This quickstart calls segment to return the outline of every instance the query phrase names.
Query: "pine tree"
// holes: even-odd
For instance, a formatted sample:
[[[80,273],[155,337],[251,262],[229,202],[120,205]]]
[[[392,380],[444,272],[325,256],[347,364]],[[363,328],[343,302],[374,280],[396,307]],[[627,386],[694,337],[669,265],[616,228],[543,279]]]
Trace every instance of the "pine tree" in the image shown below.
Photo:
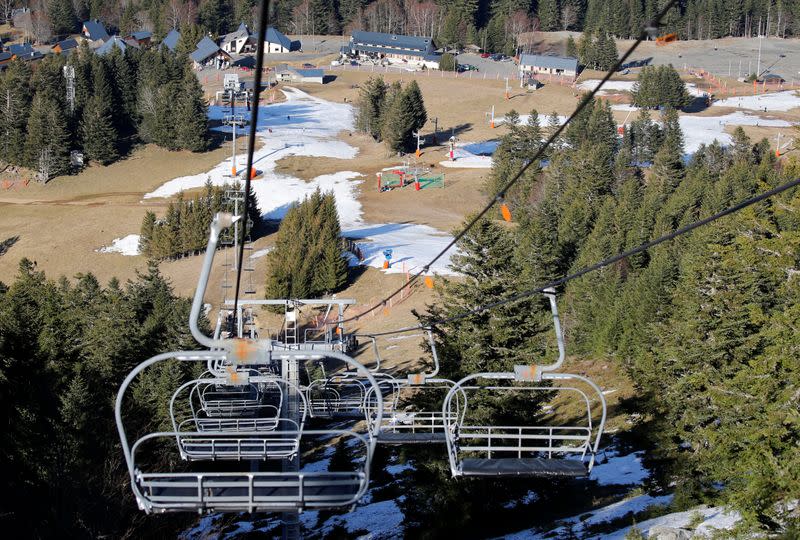
[[[83,150],[88,159],[106,165],[117,160],[119,153],[117,149],[118,133],[114,123],[113,96],[109,82],[108,73],[102,61],[98,57],[92,70],[94,81],[92,95],[83,110],[83,117],[81,121],[81,137],[83,144]]]
[[[26,130],[25,151],[25,162],[31,168],[40,171],[41,180],[46,181],[55,176],[67,173],[69,169],[69,154],[71,143],[63,110],[58,103],[50,99],[43,93],[37,93],[33,99]]]
[[[558,0],[540,0],[538,4],[538,15],[540,23],[540,27],[542,31],[554,31],[559,29],[559,11]]]
[[[83,112],[81,127],[83,149],[87,159],[106,165],[115,161],[119,156],[116,146],[118,135],[114,128],[112,114],[109,106],[100,95],[94,95],[89,100]]]
[[[576,58],[578,57],[578,47],[572,35],[569,35],[567,39],[566,46],[566,56]]]
[[[220,36],[230,31],[233,25],[233,13],[230,3],[225,0],[208,0],[199,7],[198,16],[200,25],[207,31],[217,36]]]
[[[0,144],[0,159],[8,163],[19,164],[24,163],[24,147],[26,128],[30,107],[30,70],[28,64],[19,60],[13,60],[0,77],[0,132],[3,136],[2,144]]]
[[[139,248],[140,253],[149,257],[153,255],[151,251],[154,231],[156,227],[156,215],[151,211],[147,211],[143,219],[140,231]]]
[[[386,104],[387,86],[381,77],[370,77],[362,86],[357,104],[356,126],[359,131],[370,134],[376,140],[380,140],[382,128],[382,111]]]
[[[52,25],[53,29],[53,33],[57,36],[65,37],[75,31],[77,24],[71,0],[48,0],[48,5],[47,14]]]
[[[412,107],[413,111],[414,122],[412,126],[415,131],[421,130],[427,122],[427,112],[425,108],[424,101],[421,91],[415,79],[412,79],[405,89],[406,98]]]
[[[207,105],[204,98],[202,88],[195,74],[187,67],[184,71],[183,83],[177,97],[173,119],[176,133],[176,146],[195,152],[200,152],[206,150],[209,144]]]

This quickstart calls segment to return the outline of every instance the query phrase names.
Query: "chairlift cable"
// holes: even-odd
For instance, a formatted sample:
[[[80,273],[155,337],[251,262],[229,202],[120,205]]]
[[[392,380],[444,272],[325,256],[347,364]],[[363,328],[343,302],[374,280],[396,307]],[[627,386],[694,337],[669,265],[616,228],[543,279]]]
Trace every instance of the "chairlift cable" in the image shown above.
[[[724,210],[703,219],[696,221],[662,236],[644,243],[638,246],[609,257],[575,272],[554,280],[530,290],[524,291],[505,299],[481,305],[477,307],[452,316],[443,318],[424,324],[406,327],[390,331],[374,332],[370,336],[379,336],[396,334],[419,330],[428,330],[436,326],[457,321],[482,312],[513,303],[538,294],[542,294],[546,289],[559,287],[573,280],[606,267],[619,261],[686,234],[696,229],[742,210],[757,203],[761,202],[800,185],[800,177],[768,191],[740,202]]]
[[[236,324],[239,297],[243,263],[245,240],[246,236],[250,198],[251,183],[257,128],[261,89],[266,31],[269,21],[269,13],[271,5],[271,0],[262,0],[260,7],[259,16],[258,40],[254,80],[253,99],[248,140],[246,169],[243,173],[245,177],[243,214],[241,226],[241,235],[237,260],[233,315]]]
[[[362,313],[340,321],[343,323],[355,321],[381,307],[426,274],[434,263],[447,253],[473,227],[489,212],[496,203],[502,202],[509,189],[514,186],[530,167],[541,159],[549,147],[564,131],[571,122],[585,109],[606,83],[621,67],[635,51],[639,44],[653,34],[668,11],[677,4],[677,0],[670,0],[665,6],[641,32],[635,41],[605,74],[596,87],[582,97],[577,107],[564,123],[559,126],[536,152],[531,158],[526,160],[520,170],[500,188],[481,211],[477,214],[454,236],[452,240],[417,273],[413,274],[403,285]]]

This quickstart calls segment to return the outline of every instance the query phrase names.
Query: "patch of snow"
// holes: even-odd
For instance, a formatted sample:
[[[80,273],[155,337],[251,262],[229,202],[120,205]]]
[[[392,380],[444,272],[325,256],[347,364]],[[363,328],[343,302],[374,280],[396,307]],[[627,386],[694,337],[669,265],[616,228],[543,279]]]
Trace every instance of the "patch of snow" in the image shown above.
[[[135,234],[131,234],[124,237],[114,239],[111,245],[102,247],[98,251],[102,253],[119,253],[125,256],[134,256],[139,255],[139,243],[140,235]]]
[[[386,338],[388,342],[389,341],[393,341],[402,340],[418,337],[423,337],[426,335],[424,334],[418,333],[416,334],[403,334]]]
[[[326,458],[307,463],[301,468],[301,472],[306,472],[310,473],[319,472],[327,472],[330,465],[331,458]]]
[[[705,117],[684,115],[680,116],[679,121],[684,137],[685,153],[694,154],[699,148],[701,144],[708,144],[716,138],[724,147],[732,143],[732,136],[725,132],[725,127],[731,126],[791,127],[791,123],[784,120],[762,118],[739,111],[726,115]]]
[[[644,466],[642,460],[644,454],[643,450],[620,456],[616,455],[609,457],[605,463],[595,465],[592,469],[590,478],[596,480],[599,485],[629,485],[640,484],[649,477],[650,473]]]
[[[196,526],[180,534],[178,538],[182,540],[186,540],[203,539],[212,537],[212,528],[215,524],[222,516],[221,514],[210,514],[212,515],[205,516],[200,519]]]
[[[487,141],[464,143],[461,147],[466,151],[476,155],[492,155],[496,150],[500,143],[500,140],[491,140]]]
[[[268,248],[270,247],[255,251],[249,256],[249,259],[256,259],[261,258],[268,254],[271,250],[271,248]]]
[[[737,96],[728,98],[714,102],[713,106],[724,107],[732,107],[757,111],[763,111],[766,106],[767,112],[776,111],[788,111],[794,108],[800,107],[800,98],[795,90],[790,90],[775,93],[746,96]]]
[[[382,269],[385,258],[382,252],[387,248],[393,250],[390,269],[382,270],[386,273],[400,273],[419,270],[443,249],[452,240],[451,236],[429,226],[410,223],[366,224],[360,228],[343,229],[341,236],[363,240],[356,242],[364,258],[362,264]],[[450,255],[456,250],[453,250],[437,261],[430,269],[430,274],[451,275],[455,274],[450,268]]]
[[[640,495],[607,506],[599,509],[561,520],[556,528],[545,531],[534,529],[522,531],[502,537],[506,540],[536,540],[568,538],[585,538],[588,531],[591,527],[605,523],[641,512],[651,506],[670,504],[673,495],[656,496]]]
[[[791,127],[791,123],[785,120],[764,118],[740,111],[725,115],[717,116],[705,116],[681,115],[678,120],[683,133],[685,151],[687,155],[692,155],[698,150],[701,144],[708,144],[716,139],[721,145],[726,146],[732,143],[732,136],[725,131],[726,127],[745,126],[776,127]],[[611,109],[621,111],[638,111],[638,108],[627,105],[613,105]],[[657,116],[651,117],[657,121]],[[653,114],[658,115],[657,110]]]
[[[413,470],[414,468],[413,464],[411,461],[402,464],[390,465],[385,466],[385,471],[394,476],[398,475],[408,470]]]
[[[608,93],[611,91],[631,91],[636,81],[619,81],[609,80],[604,83],[599,93]],[[589,79],[578,84],[578,89],[583,91],[590,92],[597,88],[601,81],[597,79]]]
[[[703,516],[703,521],[694,529],[693,538],[710,538],[714,536],[716,531],[722,531],[731,529],[742,519],[740,514],[717,507],[706,507],[702,506],[688,511],[672,513],[645,521],[635,526],[646,534],[651,530],[657,527],[678,528],[688,528],[689,524],[697,513]],[[591,537],[592,540],[623,540],[632,527],[630,526],[613,532]]]
[[[612,110],[628,112],[635,112],[640,110],[640,108],[629,104],[613,104],[611,107]]]
[[[357,148],[334,138],[339,132],[353,129],[353,114],[351,105],[330,102],[316,98],[294,88],[284,88],[287,101],[261,108],[257,128],[261,146],[254,154],[254,167],[262,174],[262,178],[253,182],[253,190],[258,195],[262,214],[267,214],[271,209],[267,207],[275,193],[275,187],[285,179],[300,180],[275,173],[276,163],[279,159],[290,156],[328,157],[351,160],[357,153]],[[207,173],[180,177],[167,182],[154,191],[146,194],[143,198],[168,197],[185,190],[202,187],[208,179],[216,186],[234,181],[230,176],[233,161],[229,158]],[[209,107],[209,117],[212,121],[220,118],[231,110],[226,107]],[[239,170],[245,166],[246,156],[242,154],[237,157],[236,165]],[[307,192],[292,200],[301,199]]]
[[[399,538],[403,536],[403,527],[404,516],[400,508],[395,500],[387,500],[357,507],[349,513],[333,517],[325,521],[319,531],[323,536],[337,525],[343,526],[347,532],[352,534],[362,531],[367,531],[370,539],[375,540],[391,538]]]

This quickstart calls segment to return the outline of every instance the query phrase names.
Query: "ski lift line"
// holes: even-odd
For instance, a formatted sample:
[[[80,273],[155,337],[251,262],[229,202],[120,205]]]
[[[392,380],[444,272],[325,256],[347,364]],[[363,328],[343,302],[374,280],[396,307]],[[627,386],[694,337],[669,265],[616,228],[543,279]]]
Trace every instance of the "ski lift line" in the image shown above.
[[[506,305],[511,304],[538,294],[547,294],[547,289],[553,289],[592,272],[599,270],[621,260],[645,251],[658,245],[684,235],[696,229],[706,225],[784,192],[800,185],[800,177],[768,191],[743,201],[720,212],[682,227],[660,237],[642,244],[629,250],[622,252],[538,287],[517,294],[505,299],[482,305],[467,311],[448,317],[443,318],[424,324],[400,328],[392,331],[372,332],[372,336],[382,336],[421,330],[432,330],[435,326],[454,322],[482,312]]]
[[[254,161],[254,156],[262,81],[264,57],[264,49],[266,37],[266,31],[269,21],[269,12],[271,5],[271,0],[261,0],[259,19],[258,40],[254,80],[253,101],[249,130],[246,167],[243,173],[245,178],[243,216],[248,216],[250,197],[252,172]],[[237,306],[240,291],[245,239],[247,226],[243,223],[238,255],[238,262],[236,275],[233,313],[236,317],[238,313]]]
[[[379,302],[363,313],[343,320],[342,323],[356,321],[365,315],[381,307],[427,273],[433,264],[437,262],[446,253],[493,208],[496,203],[503,203],[504,197],[507,193],[534,163],[544,156],[545,152],[575,118],[585,109],[606,83],[621,67],[639,46],[641,42],[654,35],[662,20],[668,11],[677,4],[677,0],[670,0],[648,25],[644,27],[637,38],[612,67],[608,70],[594,89],[584,95],[576,108],[572,113],[539,148],[531,158],[526,160],[522,167],[511,179],[506,182],[483,209],[470,220],[436,256],[423,266],[421,271],[413,275],[400,287]]]

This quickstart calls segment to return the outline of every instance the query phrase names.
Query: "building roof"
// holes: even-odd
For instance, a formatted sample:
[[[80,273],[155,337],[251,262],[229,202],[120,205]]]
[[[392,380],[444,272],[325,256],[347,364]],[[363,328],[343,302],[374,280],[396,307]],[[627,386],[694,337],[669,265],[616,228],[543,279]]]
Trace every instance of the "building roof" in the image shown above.
[[[66,39],[58,42],[51,47],[53,50],[56,46],[60,46],[61,51],[67,51],[78,47],[78,43],[77,40],[70,38],[71,39]]]
[[[164,38],[162,41],[162,45],[166,46],[170,51],[174,52],[176,48],[178,42],[181,36],[180,32],[176,29],[172,29]]]
[[[32,47],[30,43],[24,43],[20,44],[8,45],[8,52],[17,57],[24,60],[35,60],[43,57],[44,55],[40,52]]]
[[[197,63],[201,63],[205,61],[210,57],[221,51],[220,47],[206,35],[197,45],[196,50],[190,54],[190,58]]]
[[[124,54],[129,44],[119,37],[115,35],[103,43],[95,52],[97,55],[102,56],[109,53],[116,47]]]
[[[538,55],[523,53],[520,57],[520,66],[532,66],[551,69],[558,69],[577,72],[578,66],[578,59],[570,57],[563,57],[544,55]]]
[[[429,54],[425,51],[413,50],[408,50],[391,47],[375,46],[354,45],[349,49],[361,52],[366,52],[412,56],[416,56],[425,60],[436,61],[440,61],[442,55],[436,54]]]
[[[0,62],[5,62],[10,60],[13,58],[13,54],[9,52],[0,52]]]
[[[8,51],[13,54],[20,56],[34,52],[34,50],[30,43],[22,43],[20,44],[12,44],[8,45]]]
[[[250,35],[249,31],[246,25],[242,22],[236,31],[229,33],[225,35],[221,38],[221,43],[231,42],[235,40],[244,38],[248,38]]]
[[[288,50],[291,50],[292,44],[291,40],[281,32],[277,30],[273,27],[268,27],[266,34],[266,42],[279,44]]]
[[[312,78],[320,77],[324,78],[324,69],[293,69],[297,74],[303,77],[307,77]]]
[[[410,49],[422,52],[426,52],[433,43],[431,38],[427,37],[409,36],[375,32],[357,31],[353,31],[351,37],[351,43],[356,49],[362,46],[356,46],[357,43],[362,43],[368,46],[398,49]]]
[[[138,41],[144,40],[148,39],[152,37],[152,32],[148,31],[138,31],[132,33],[127,37],[129,37]]]
[[[103,24],[98,21],[100,20],[91,20],[83,22],[83,28],[86,33],[88,38],[92,40],[100,40],[105,41],[110,37],[107,32]]]

